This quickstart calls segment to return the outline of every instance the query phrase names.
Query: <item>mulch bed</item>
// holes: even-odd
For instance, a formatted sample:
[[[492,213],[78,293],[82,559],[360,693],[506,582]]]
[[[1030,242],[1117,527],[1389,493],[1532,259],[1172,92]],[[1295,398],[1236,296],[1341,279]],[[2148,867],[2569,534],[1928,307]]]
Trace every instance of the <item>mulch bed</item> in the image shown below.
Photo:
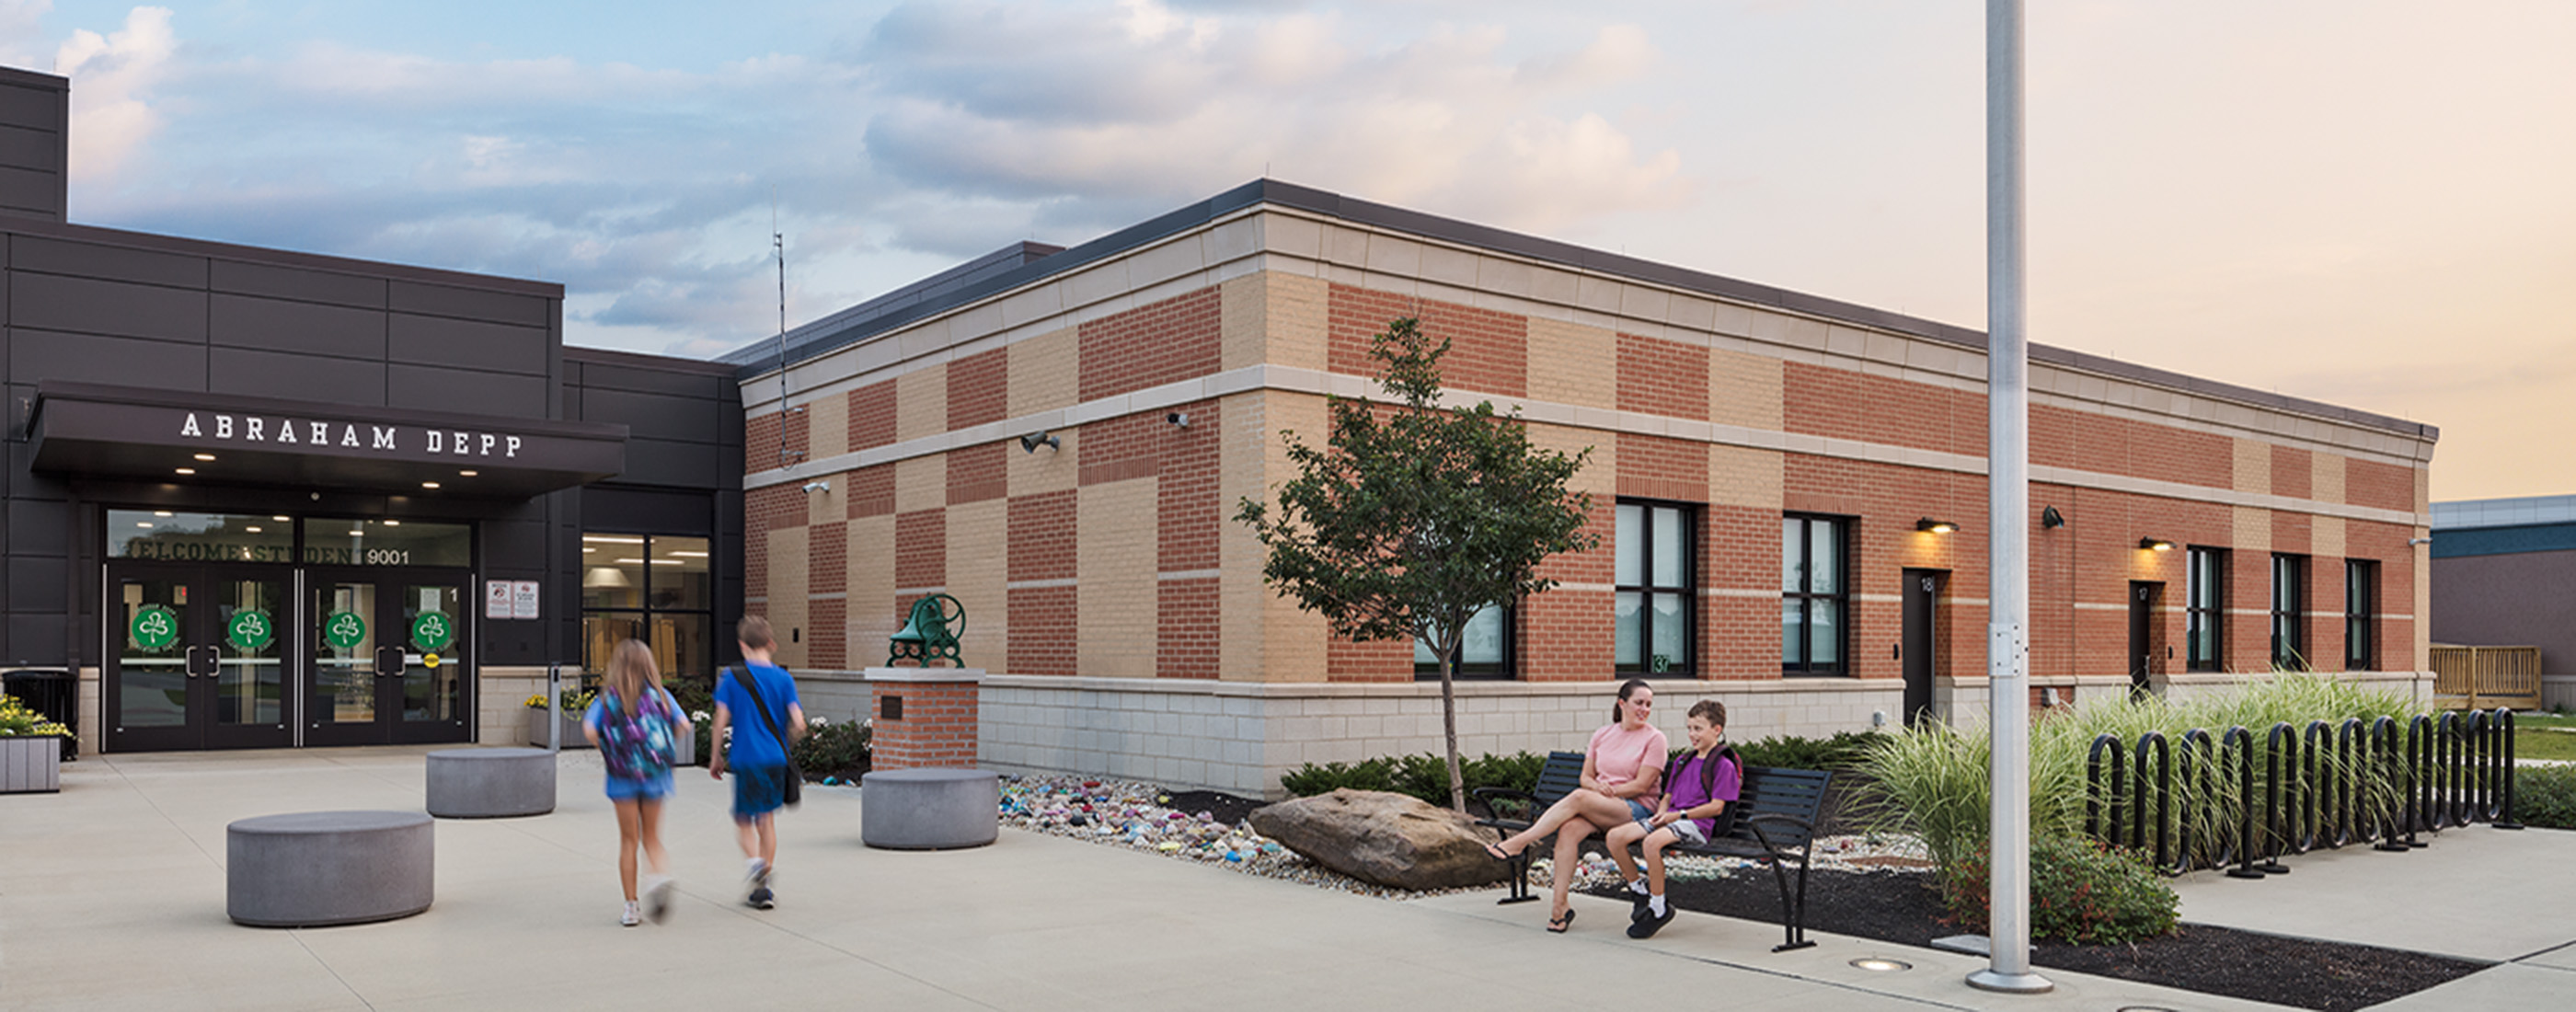
[[[2442,984],[2484,968],[2487,964],[2379,947],[2277,936],[2217,926],[2185,923],[2175,935],[2126,944],[2080,945],[2041,942],[2033,950],[2034,965],[2327,1012],[2356,1010]],[[1807,894],[1809,929],[1926,948],[1934,938],[1963,933],[1941,921],[1943,913],[1927,872],[1890,870],[1871,872],[1811,872]],[[1779,894],[1768,869],[1745,869],[1723,879],[1675,880],[1668,885],[1668,898],[1677,908],[1779,925]],[[1616,889],[1603,888],[1593,893],[1619,899]]]

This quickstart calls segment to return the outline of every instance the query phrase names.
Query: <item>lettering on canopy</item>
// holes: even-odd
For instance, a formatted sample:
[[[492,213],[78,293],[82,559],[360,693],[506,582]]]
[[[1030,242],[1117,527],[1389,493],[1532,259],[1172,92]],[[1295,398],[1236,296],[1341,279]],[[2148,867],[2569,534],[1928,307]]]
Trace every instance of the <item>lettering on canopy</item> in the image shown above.
[[[216,442],[263,443],[276,446],[329,447],[398,453],[407,451],[459,457],[516,459],[524,441],[520,435],[482,431],[310,420],[275,416],[187,411],[178,429],[178,437]]]

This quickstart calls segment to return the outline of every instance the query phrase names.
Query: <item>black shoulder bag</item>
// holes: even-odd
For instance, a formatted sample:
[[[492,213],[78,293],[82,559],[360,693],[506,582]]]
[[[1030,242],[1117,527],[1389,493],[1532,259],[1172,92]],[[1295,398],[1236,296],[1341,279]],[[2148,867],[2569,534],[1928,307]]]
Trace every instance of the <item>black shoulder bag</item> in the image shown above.
[[[784,731],[779,719],[771,714],[758,692],[756,680],[745,667],[731,670],[736,679],[750,696],[754,705],[777,740],[786,759],[786,779],[782,789],[782,800],[785,805],[792,808],[801,805],[802,773],[793,755],[792,742]]]

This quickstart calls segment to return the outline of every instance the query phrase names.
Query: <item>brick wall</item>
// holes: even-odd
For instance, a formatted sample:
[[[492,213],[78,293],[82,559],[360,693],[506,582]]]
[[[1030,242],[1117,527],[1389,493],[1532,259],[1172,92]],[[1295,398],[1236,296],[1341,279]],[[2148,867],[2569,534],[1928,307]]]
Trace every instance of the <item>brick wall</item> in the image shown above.
[[[926,767],[973,767],[979,760],[980,703],[978,686],[972,682],[903,681],[870,681],[872,769],[885,770]],[[888,717],[888,698],[901,698],[900,717]]]

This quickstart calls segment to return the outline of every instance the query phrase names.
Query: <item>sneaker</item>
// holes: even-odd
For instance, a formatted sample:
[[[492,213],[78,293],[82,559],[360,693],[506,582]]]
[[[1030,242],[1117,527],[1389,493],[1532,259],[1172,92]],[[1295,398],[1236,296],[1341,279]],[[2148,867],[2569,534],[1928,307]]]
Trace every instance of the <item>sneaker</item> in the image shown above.
[[[644,893],[644,910],[647,917],[657,925],[667,918],[670,907],[670,898],[674,882],[669,876],[653,876],[646,886]]]
[[[769,885],[770,879],[770,868],[764,864],[753,870],[749,878],[745,901],[748,906],[757,909],[771,909],[774,905],[774,895]]]
[[[1646,908],[1647,915],[1631,924],[1627,932],[1628,936],[1633,939],[1649,939],[1674,919],[1677,909],[1669,901],[1662,916],[1652,915],[1650,906]]]
[[[641,921],[637,902],[630,901],[625,903],[620,922],[622,926],[630,927],[637,926]]]

